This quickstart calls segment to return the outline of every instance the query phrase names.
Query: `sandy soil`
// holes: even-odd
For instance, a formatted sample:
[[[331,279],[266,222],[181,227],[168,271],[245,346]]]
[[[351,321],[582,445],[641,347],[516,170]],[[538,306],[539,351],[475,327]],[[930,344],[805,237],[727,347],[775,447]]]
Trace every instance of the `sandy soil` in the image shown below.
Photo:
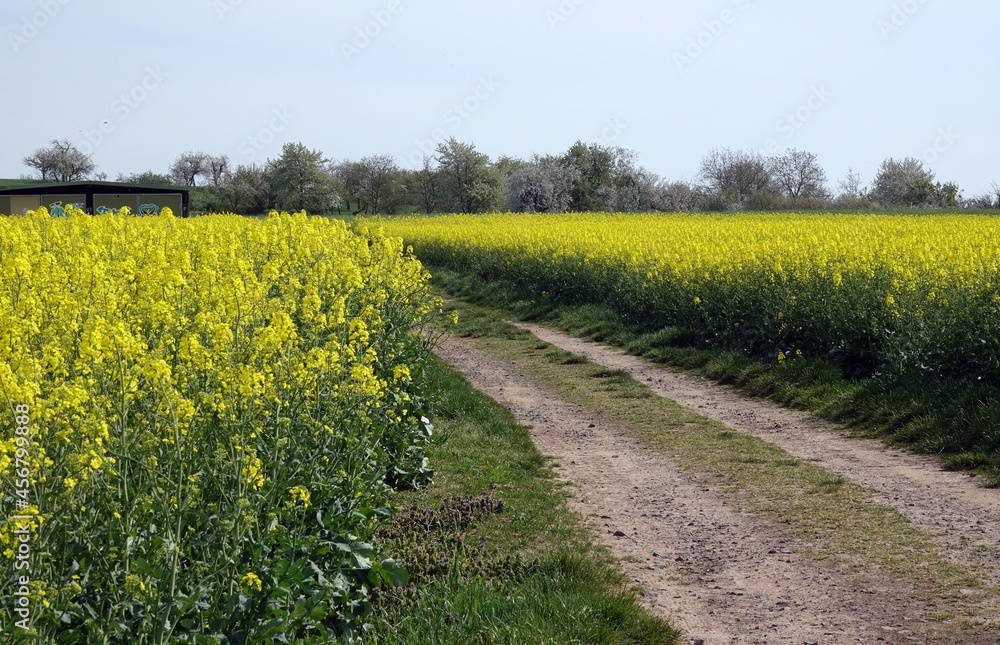
[[[714,645],[733,643],[910,643],[915,642],[1000,643],[1000,633],[963,633],[956,622],[927,621],[926,605],[915,601],[902,608],[891,599],[908,594],[906,580],[889,580],[875,571],[859,576],[843,573],[837,562],[812,560],[765,520],[740,511],[735,499],[703,474],[682,471],[666,456],[645,448],[595,412],[559,398],[525,376],[516,364],[491,357],[477,350],[472,342],[444,337],[436,352],[481,390],[510,408],[531,430],[537,447],[557,463],[557,473],[575,486],[572,504],[589,522],[640,589],[646,605],[684,630],[693,644]],[[761,436],[799,457],[809,459],[874,492],[877,501],[896,508],[952,547],[948,551],[959,564],[980,566],[995,585],[1000,580],[998,544],[1000,537],[1000,492],[983,489],[968,475],[945,472],[934,461],[887,450],[880,443],[842,437],[829,425],[808,416],[736,394],[733,390],[659,368],[620,352],[536,326],[522,325],[541,339],[612,368],[626,370],[660,394],[738,431]],[[874,589],[892,589],[893,593],[869,593]]]

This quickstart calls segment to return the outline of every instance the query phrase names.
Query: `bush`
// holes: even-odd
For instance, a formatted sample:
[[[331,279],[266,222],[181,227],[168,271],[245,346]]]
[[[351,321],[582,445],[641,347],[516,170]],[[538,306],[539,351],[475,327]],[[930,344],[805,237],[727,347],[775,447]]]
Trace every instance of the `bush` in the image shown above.
[[[763,189],[755,192],[747,199],[744,205],[745,209],[751,211],[755,212],[775,210],[781,207],[783,202],[782,196],[778,193],[769,189]]]

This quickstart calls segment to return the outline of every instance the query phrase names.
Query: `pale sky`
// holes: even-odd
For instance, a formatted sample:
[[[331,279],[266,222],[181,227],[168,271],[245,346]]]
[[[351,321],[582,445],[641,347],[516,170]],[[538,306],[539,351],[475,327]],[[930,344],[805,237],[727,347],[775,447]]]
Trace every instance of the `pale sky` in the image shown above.
[[[473,144],[491,157],[562,153],[576,140],[633,148],[641,165],[669,179],[695,179],[700,159],[714,146],[774,153],[791,147],[816,153],[834,191],[851,167],[869,184],[884,158],[920,157],[941,181],[956,181],[968,197],[988,191],[991,181],[1000,182],[998,106],[1000,3],[968,0],[840,0],[833,2],[778,0],[547,0],[459,1],[179,0],[155,3],[130,0],[4,0],[0,12],[0,54],[6,89],[0,177],[15,178],[30,171],[20,160],[51,140],[67,138],[88,153],[109,177],[148,170],[165,173],[173,159],[186,150],[228,155],[234,166],[279,157],[283,142],[300,142],[337,160],[389,153],[408,168],[448,136]]]

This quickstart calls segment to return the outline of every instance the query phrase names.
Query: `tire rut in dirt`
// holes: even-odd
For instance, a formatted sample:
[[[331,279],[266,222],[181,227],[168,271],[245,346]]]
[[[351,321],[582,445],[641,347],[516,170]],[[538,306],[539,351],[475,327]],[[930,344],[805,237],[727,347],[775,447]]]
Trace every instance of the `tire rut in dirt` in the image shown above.
[[[526,377],[516,364],[491,357],[475,349],[471,342],[445,338],[436,352],[482,391],[509,407],[530,430],[538,449],[555,460],[557,474],[573,484],[572,507],[583,515],[599,540],[620,561],[623,569],[642,591],[642,600],[653,612],[668,617],[689,635],[709,645],[728,643],[855,643],[860,637],[869,642],[898,642],[937,631],[936,626],[919,620],[917,611],[901,610],[897,600],[908,596],[905,582],[880,578],[877,572],[861,577],[842,572],[836,563],[815,560],[797,551],[804,547],[756,515],[740,513],[733,497],[704,475],[682,471],[667,458],[649,450],[592,411],[559,398]],[[886,592],[873,596],[865,594],[874,586]]]

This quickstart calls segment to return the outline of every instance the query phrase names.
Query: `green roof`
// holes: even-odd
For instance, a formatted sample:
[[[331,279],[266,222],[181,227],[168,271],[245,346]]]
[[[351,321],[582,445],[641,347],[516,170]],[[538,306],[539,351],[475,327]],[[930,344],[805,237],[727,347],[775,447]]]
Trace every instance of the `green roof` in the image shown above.
[[[13,188],[18,188],[27,187],[35,184],[44,183],[38,180],[22,179],[15,180],[13,179],[0,179],[0,189]]]

